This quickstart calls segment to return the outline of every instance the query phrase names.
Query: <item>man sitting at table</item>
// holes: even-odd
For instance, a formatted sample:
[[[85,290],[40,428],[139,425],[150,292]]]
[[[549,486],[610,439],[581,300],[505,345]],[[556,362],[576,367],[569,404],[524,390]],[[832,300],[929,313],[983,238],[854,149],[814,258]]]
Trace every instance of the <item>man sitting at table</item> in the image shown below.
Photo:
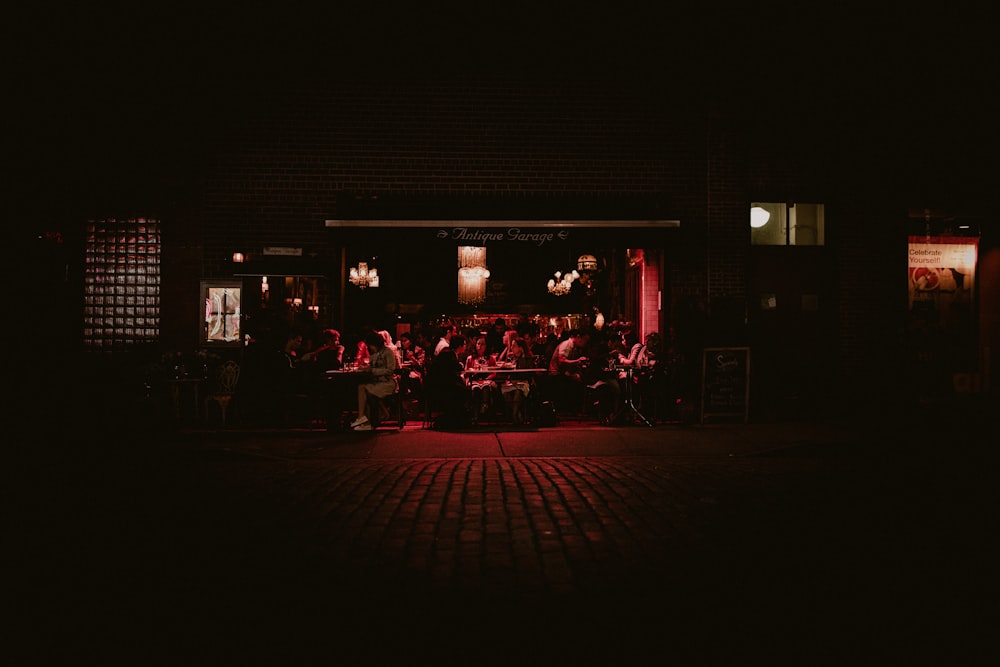
[[[422,396],[422,387],[426,370],[427,355],[425,349],[415,341],[412,334],[404,331],[400,333],[398,338],[402,372],[400,375],[401,389],[408,398],[415,398]]]
[[[486,335],[486,352],[489,354],[499,354],[505,349],[507,342],[505,339],[505,334],[508,329],[506,322],[502,317],[497,317],[492,326]]]
[[[587,353],[591,336],[587,330],[574,329],[568,332],[568,337],[557,345],[549,364],[549,377],[552,387],[556,393],[554,397],[556,404],[562,404],[564,411],[571,412],[570,404],[582,405],[587,388],[597,392],[599,412],[599,416],[602,422],[608,422],[618,410],[620,399],[620,388],[616,382],[610,382],[601,376],[603,363],[598,364],[596,368],[592,367]]]
[[[371,381],[359,384],[357,392],[358,400],[358,418],[351,423],[353,430],[364,431],[373,430],[372,421],[368,415],[371,407],[377,407],[382,413],[382,419],[388,416],[387,411],[378,399],[394,394],[397,390],[397,381],[395,377],[396,363],[396,352],[387,346],[384,337],[376,331],[368,331],[364,338],[369,354],[369,370]]]
[[[449,345],[445,346],[428,364],[425,388],[431,409],[437,409],[440,414],[434,423],[436,427],[459,428],[471,425],[471,390],[463,376],[464,365],[462,361],[467,355],[467,338],[461,334],[456,334],[450,337]]]

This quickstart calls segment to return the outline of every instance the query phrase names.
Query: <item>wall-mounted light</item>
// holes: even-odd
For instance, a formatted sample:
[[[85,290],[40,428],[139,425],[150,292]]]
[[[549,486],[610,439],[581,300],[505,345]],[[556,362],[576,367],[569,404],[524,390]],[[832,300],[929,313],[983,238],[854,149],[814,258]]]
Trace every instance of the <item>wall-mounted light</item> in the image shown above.
[[[235,263],[243,263],[245,258],[243,253],[239,252],[234,252],[232,256],[232,261]]]
[[[750,223],[752,228],[757,229],[766,225],[770,218],[770,213],[765,209],[759,206],[755,206],[750,209]]]

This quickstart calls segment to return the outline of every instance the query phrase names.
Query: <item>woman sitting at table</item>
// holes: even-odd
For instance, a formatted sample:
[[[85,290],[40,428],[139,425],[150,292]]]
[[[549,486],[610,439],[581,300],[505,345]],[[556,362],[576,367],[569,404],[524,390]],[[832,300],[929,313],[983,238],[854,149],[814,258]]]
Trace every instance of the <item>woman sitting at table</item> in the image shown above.
[[[510,354],[511,341],[518,336],[516,330],[509,329],[503,333],[502,342],[503,346],[497,357],[497,361],[507,361]]]
[[[509,416],[515,424],[523,424],[526,420],[526,409],[527,398],[531,390],[532,384],[530,377],[526,378],[521,376],[507,375],[499,385],[499,389]],[[534,364],[534,357],[527,342],[523,337],[515,335],[510,341],[507,349],[506,362],[509,366],[513,362],[513,367],[519,369],[532,368]],[[503,377],[502,371],[499,375]]]
[[[368,371],[371,377],[369,382],[359,384],[357,392],[358,400],[358,418],[351,423],[352,429],[361,431],[372,430],[372,422],[368,415],[372,406],[376,406],[381,412],[381,419],[388,417],[388,411],[379,400],[397,392],[397,382],[395,377],[396,363],[396,353],[386,346],[385,339],[376,331],[366,332],[364,339],[369,355]]]
[[[391,334],[386,330],[378,330],[378,332],[385,342],[386,347],[393,351],[396,357],[397,368],[401,367],[402,363],[402,356],[398,346],[392,339]]]
[[[621,345],[621,349],[617,351],[616,355],[618,364],[633,367],[638,365],[639,355],[643,352],[645,345],[638,340],[638,336],[632,330],[628,330],[623,335]]]
[[[477,422],[484,415],[488,414],[493,404],[494,394],[497,388],[494,373],[484,371],[490,364],[490,356],[488,352],[487,337],[480,335],[475,338],[472,353],[467,356],[464,363],[464,368],[472,395],[471,404],[473,421]]]

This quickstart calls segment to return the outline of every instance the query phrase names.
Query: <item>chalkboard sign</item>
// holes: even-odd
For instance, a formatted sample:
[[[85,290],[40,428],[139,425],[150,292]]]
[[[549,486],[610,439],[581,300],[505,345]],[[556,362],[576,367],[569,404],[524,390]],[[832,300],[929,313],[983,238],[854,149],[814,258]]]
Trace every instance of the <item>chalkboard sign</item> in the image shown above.
[[[750,347],[736,347],[734,348],[705,348],[703,355],[702,390],[701,421],[713,417],[741,417],[745,423],[748,419]]]

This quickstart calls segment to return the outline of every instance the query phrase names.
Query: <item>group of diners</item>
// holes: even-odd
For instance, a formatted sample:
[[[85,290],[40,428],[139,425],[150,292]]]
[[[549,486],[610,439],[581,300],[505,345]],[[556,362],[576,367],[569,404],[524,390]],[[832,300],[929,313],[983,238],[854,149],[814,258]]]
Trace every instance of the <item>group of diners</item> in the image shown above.
[[[287,403],[289,397],[304,402],[314,421],[325,421],[328,429],[349,428],[361,431],[373,429],[388,418],[387,397],[398,398],[400,411],[435,415],[434,426],[453,429],[497,420],[519,425],[535,422],[542,404],[563,415],[586,415],[604,424],[626,423],[630,417],[623,404],[623,395],[638,396],[641,403],[651,392],[648,387],[662,358],[658,333],[650,333],[640,342],[632,331],[602,331],[592,327],[551,332],[544,336],[497,318],[489,329],[461,328],[450,322],[436,327],[416,326],[393,337],[388,330],[365,327],[345,342],[336,328],[323,329],[318,340],[308,339],[301,330],[291,329],[275,362],[280,368],[272,377]],[[632,388],[622,386],[624,382],[637,383]]]

